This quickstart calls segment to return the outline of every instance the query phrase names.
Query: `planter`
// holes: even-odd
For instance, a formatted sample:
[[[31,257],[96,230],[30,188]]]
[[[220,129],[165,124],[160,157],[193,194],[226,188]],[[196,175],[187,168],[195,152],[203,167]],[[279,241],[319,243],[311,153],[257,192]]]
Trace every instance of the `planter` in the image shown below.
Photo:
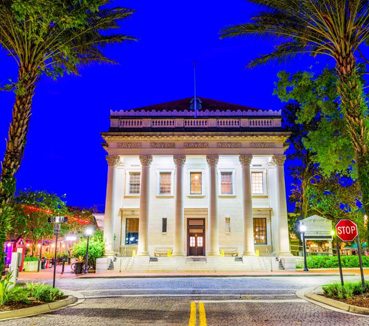
[[[82,274],[84,266],[84,263],[82,262],[76,262],[75,265],[75,271],[74,269],[75,274]]]
[[[36,272],[38,271],[39,261],[24,261],[23,267],[23,271],[28,272]]]

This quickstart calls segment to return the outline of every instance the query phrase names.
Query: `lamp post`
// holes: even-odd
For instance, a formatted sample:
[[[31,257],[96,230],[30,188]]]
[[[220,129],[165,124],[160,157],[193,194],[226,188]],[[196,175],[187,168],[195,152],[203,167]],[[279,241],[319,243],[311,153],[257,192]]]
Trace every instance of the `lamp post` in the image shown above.
[[[55,288],[56,272],[57,251],[58,236],[59,236],[62,222],[63,223],[65,223],[68,221],[67,217],[61,216],[57,216],[53,217],[50,217],[48,218],[48,222],[53,224],[54,225],[55,245],[54,257],[53,274],[53,288]]]
[[[89,243],[90,237],[94,232],[94,228],[91,226],[90,226],[86,228],[84,233],[87,237],[86,251],[85,264],[85,268],[84,272],[87,273],[88,273],[88,259]]]
[[[304,265],[304,270],[305,272],[309,271],[307,265],[307,260],[306,247],[305,234],[306,230],[306,226],[304,224],[300,224],[300,232],[302,236],[303,247]]]

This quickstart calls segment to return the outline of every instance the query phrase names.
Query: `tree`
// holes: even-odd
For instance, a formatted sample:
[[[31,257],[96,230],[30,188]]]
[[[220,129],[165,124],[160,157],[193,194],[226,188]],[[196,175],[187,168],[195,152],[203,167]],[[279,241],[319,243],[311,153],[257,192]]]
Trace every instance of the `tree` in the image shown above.
[[[39,79],[42,74],[55,78],[67,73],[77,74],[79,65],[94,62],[113,62],[101,52],[104,46],[133,39],[122,34],[114,32],[119,27],[118,23],[132,14],[131,10],[119,7],[111,8],[106,0],[92,0],[86,1],[70,0],[0,0],[0,45],[16,62],[18,66],[18,79],[15,85],[15,102],[13,107],[12,118],[8,133],[5,154],[1,165],[0,188],[0,270],[3,270],[3,244],[5,240],[5,233],[10,229],[10,219],[12,215],[10,202],[15,192],[15,181],[14,177],[20,166],[25,146],[35,88]]]
[[[265,55],[251,62],[251,66],[266,62],[272,59],[277,59],[294,56],[298,54],[309,53],[313,55],[323,54],[333,58],[338,75],[337,92],[340,98],[340,105],[344,118],[345,128],[351,142],[357,167],[358,179],[362,194],[363,205],[367,214],[369,210],[369,124],[368,111],[363,90],[363,85],[358,67],[358,51],[369,40],[369,1],[359,0],[343,0],[339,1],[323,0],[303,0],[299,1],[293,0],[248,0],[264,7],[258,14],[251,18],[251,22],[231,27],[222,32],[222,37],[244,36],[249,34],[267,36],[271,35],[283,39],[273,52]]]
[[[41,240],[52,239],[54,236],[53,224],[48,222],[48,218],[54,216],[64,216],[68,218],[68,222],[61,225],[61,235],[65,234],[69,232],[76,232],[80,231],[87,225],[94,224],[94,219],[91,211],[83,209],[73,208],[67,206],[64,197],[60,197],[55,194],[42,191],[32,191],[29,190],[21,192],[16,198],[15,196],[13,229],[9,235],[15,238],[21,236],[32,241],[33,248]]]
[[[290,146],[286,153],[289,158],[295,160],[292,170],[292,176],[296,180],[290,198],[298,204],[296,208],[300,212],[299,216],[306,217],[313,214],[321,215],[336,222],[341,218],[350,218],[356,221],[360,228],[364,227],[361,205],[362,197],[358,184],[355,180],[357,176],[355,163],[353,159],[354,155],[349,137],[344,127],[344,122],[337,98],[337,90],[336,86],[337,76],[334,71],[326,69],[323,73],[317,76],[307,72],[300,72],[292,75],[284,72],[279,73],[275,91],[281,100],[288,103],[283,110],[284,122],[291,132],[289,140]],[[363,238],[367,231],[361,231]]]

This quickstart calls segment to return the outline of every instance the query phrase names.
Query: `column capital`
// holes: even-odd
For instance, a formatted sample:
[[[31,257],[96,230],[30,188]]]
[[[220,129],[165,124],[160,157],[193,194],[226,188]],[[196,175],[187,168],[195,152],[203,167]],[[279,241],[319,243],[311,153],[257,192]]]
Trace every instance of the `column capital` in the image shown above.
[[[241,154],[239,157],[239,159],[240,163],[244,166],[250,166],[253,156],[252,154]]]
[[[219,160],[219,155],[217,154],[210,154],[206,156],[207,163],[208,163],[210,167],[215,167]]]
[[[173,155],[173,159],[176,166],[183,166],[186,160],[186,155],[180,154],[175,154],[177,155]]]
[[[273,159],[272,157],[274,163],[278,166],[284,166],[284,163],[286,159],[286,156],[282,154],[278,155],[273,155]]]
[[[120,161],[120,157],[117,155],[110,155],[106,156],[106,158],[108,166],[113,166],[113,167],[118,165]]]
[[[140,155],[139,157],[141,164],[141,165],[146,167],[150,166],[150,165],[152,161],[152,155]]]

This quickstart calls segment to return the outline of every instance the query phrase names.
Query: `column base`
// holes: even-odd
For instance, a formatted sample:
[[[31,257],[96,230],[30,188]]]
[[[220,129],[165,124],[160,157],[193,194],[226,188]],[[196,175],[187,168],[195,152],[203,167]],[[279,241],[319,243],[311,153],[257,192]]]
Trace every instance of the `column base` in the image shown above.
[[[182,252],[174,252],[173,251],[172,256],[179,257],[177,256],[181,257],[186,255]]]
[[[249,252],[251,251],[247,252],[245,252],[244,251],[243,256],[255,256],[255,252]]]
[[[294,256],[290,253],[292,252],[280,252],[276,255],[278,256],[285,257],[289,257]]]

